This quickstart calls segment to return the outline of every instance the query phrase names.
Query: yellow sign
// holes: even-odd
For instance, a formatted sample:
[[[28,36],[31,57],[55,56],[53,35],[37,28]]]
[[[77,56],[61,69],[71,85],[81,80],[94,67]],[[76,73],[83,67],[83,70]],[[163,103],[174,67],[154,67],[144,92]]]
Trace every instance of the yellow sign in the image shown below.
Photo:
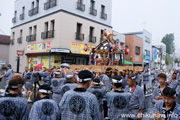
[[[76,54],[80,54],[89,55],[90,51],[91,53],[92,48],[96,47],[95,46],[95,45],[82,44],[80,43],[72,42],[71,45],[71,52]]]
[[[42,63],[43,63],[45,64],[41,67],[43,67],[49,68],[49,56],[42,56]]]
[[[51,49],[51,41],[47,41],[49,42],[34,43],[30,44],[27,45],[27,53],[46,53],[50,51]]]
[[[36,66],[41,63],[41,57],[39,56],[30,56],[28,62],[29,62],[28,66],[29,65],[28,67],[30,68],[34,66]]]
[[[50,58],[50,67],[56,66],[57,68],[60,67],[61,61],[61,56],[56,55],[52,55]]]

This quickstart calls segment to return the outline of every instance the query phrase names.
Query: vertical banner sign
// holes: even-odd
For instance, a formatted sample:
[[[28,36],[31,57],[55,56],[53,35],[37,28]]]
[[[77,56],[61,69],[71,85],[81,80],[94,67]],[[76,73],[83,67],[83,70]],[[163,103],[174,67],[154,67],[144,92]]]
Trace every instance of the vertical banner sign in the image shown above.
[[[154,59],[157,59],[157,48],[155,48],[154,53]]]

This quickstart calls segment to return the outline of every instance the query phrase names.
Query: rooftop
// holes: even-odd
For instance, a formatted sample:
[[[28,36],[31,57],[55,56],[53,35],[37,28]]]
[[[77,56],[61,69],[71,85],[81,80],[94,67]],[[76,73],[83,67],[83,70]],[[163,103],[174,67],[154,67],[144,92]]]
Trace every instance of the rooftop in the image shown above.
[[[3,44],[10,45],[10,36],[5,35],[1,35],[0,33],[0,44]]]

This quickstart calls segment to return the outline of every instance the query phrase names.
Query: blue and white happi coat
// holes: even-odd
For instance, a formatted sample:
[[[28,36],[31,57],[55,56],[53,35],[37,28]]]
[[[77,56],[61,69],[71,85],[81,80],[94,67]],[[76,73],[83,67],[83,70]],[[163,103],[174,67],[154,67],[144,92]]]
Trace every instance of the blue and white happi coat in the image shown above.
[[[64,94],[62,99],[59,105],[60,109],[61,117],[62,120],[99,120],[99,105],[96,96],[91,93],[87,91],[83,88],[77,88],[73,90],[71,90],[69,91]]]

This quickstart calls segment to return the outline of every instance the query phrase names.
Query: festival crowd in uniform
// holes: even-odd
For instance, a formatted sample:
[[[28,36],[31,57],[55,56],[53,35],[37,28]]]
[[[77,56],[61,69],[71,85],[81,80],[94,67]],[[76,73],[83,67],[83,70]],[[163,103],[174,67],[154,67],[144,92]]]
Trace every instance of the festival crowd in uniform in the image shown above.
[[[180,78],[180,71],[173,70],[173,74],[170,71],[166,74],[161,71],[153,69],[149,74],[149,70],[141,71],[124,70],[122,71],[108,67],[104,73],[93,71],[87,69],[79,70],[72,70],[67,66],[59,68],[53,67],[50,69],[34,67],[29,70],[27,66],[22,74],[13,72],[10,63],[7,67],[7,72],[0,76],[0,78],[6,77],[5,95],[0,100],[0,120],[108,120],[147,120],[180,120],[180,98],[179,100],[180,92],[180,86],[179,82]],[[154,106],[152,113],[148,116],[144,116],[144,110],[148,107],[145,103],[145,95],[150,94],[152,92],[151,101]],[[152,77],[152,88],[151,90],[150,77]],[[32,103],[31,109],[29,103]],[[23,88],[25,92],[22,92]]]

